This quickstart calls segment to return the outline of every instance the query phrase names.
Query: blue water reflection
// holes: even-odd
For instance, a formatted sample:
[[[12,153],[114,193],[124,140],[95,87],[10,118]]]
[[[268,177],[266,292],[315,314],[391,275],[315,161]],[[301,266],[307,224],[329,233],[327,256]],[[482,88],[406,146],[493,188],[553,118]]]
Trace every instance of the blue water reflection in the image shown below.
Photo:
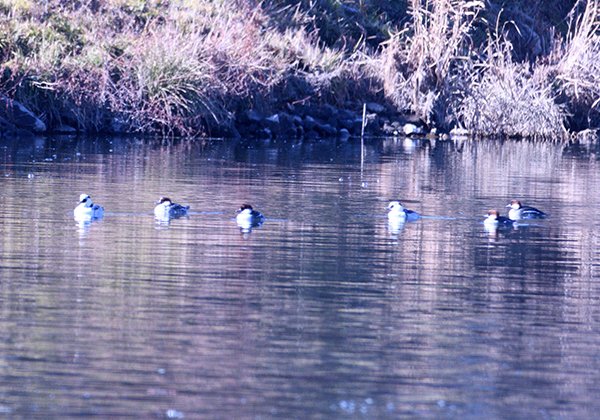
[[[128,138],[9,139],[0,143],[0,233],[0,308],[1,412],[11,417],[71,417],[80,416],[162,418],[394,418],[403,417],[452,418],[593,417],[597,410],[599,319],[600,219],[594,209],[600,206],[599,150],[597,143],[480,140],[458,141],[383,139],[368,141],[363,151],[359,141],[162,141]],[[551,217],[490,232],[483,227],[484,216],[490,207],[504,211],[510,199],[521,199],[547,212]],[[73,220],[73,208],[81,191],[90,194],[106,208],[103,219],[82,225]],[[189,216],[157,223],[152,212],[156,197],[167,194],[190,206]],[[390,199],[398,199],[424,216],[416,221],[389,225],[386,213]],[[239,229],[235,210],[249,201],[267,216],[262,226]]]

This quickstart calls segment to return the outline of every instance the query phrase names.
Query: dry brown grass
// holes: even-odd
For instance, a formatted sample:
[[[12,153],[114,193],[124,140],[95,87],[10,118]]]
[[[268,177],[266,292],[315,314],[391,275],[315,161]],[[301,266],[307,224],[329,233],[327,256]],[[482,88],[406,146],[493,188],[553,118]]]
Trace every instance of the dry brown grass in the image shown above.
[[[280,107],[295,101],[329,102],[340,105],[378,99],[393,104],[399,113],[413,113],[430,123],[447,129],[459,124],[472,131],[486,134],[535,135],[561,132],[567,119],[583,118],[591,126],[591,115],[600,103],[600,28],[598,0],[590,0],[575,7],[567,38],[557,40],[552,53],[531,63],[516,62],[505,29],[483,20],[484,1],[438,0],[408,0],[408,15],[401,28],[393,26],[399,22],[385,23],[391,32],[388,39],[375,50],[365,38],[340,37],[339,42],[326,45],[314,25],[314,16],[302,11],[298,2],[261,2],[234,0],[174,0],[169,2],[133,0],[93,0],[66,1],[0,0],[0,55],[3,74],[0,89],[28,105],[52,127],[64,122],[88,131],[109,130],[116,122],[128,131],[191,135],[226,133],[233,127],[236,112],[253,107]],[[335,14],[327,24],[331,35],[349,28],[349,18],[336,28]],[[297,80],[299,87],[282,99],[278,93]],[[332,0],[322,10],[339,10],[340,4]],[[511,22],[512,37],[519,28],[519,22]],[[289,24],[276,19],[290,17]],[[473,33],[480,31],[475,44]],[[487,40],[479,35],[487,30]]]
[[[205,133],[212,128],[230,126],[232,121],[232,98],[242,101],[267,94],[295,64],[295,58],[285,51],[271,29],[266,15],[246,2],[227,1],[175,2],[161,8],[161,14],[155,13],[142,2],[122,0],[109,0],[96,3],[95,14],[84,4],[74,9],[60,3],[50,2],[54,15],[49,19],[41,19],[45,12],[32,2],[28,2],[21,23],[11,31],[14,36],[32,44],[31,49],[20,48],[16,42],[9,46],[12,58],[4,63],[23,73],[36,74],[35,79],[29,80],[29,90],[42,89],[58,98],[64,98],[59,115],[66,108],[70,109],[70,123],[86,130],[102,129],[104,119],[115,118],[132,131],[192,135]],[[298,31],[295,35],[285,37],[287,48],[320,71],[330,65],[326,62],[340,58],[322,49],[305,33]],[[59,18],[68,20],[84,40],[78,52],[65,52],[69,44],[64,38],[33,35],[22,26],[53,30],[51,23]],[[89,119],[88,109],[106,110],[103,118]],[[20,99],[33,105],[21,87]],[[115,13],[101,13],[102,8],[111,8]],[[13,10],[17,10],[13,0]]]
[[[583,14],[579,15],[572,15],[572,20],[567,38],[557,44],[552,58],[556,61],[555,67],[557,75],[556,79],[560,93],[568,100],[572,113],[584,116],[587,121],[579,122],[585,127],[600,128],[600,120],[598,116],[598,111],[600,99],[600,3],[595,0],[590,0],[584,4]]]
[[[475,133],[532,136],[544,136],[559,135],[564,132],[565,122],[571,115],[591,112],[600,107],[600,70],[599,13],[597,1],[587,2],[579,15],[573,10],[573,22],[567,39],[557,41],[552,54],[533,63],[523,63],[515,61],[511,43],[508,39],[508,29],[495,22],[488,23],[481,20],[482,2],[436,1],[410,0],[411,21],[404,29],[391,36],[376,59],[365,60],[370,71],[381,81],[385,95],[401,110],[415,114],[424,120],[445,128],[460,125]],[[473,28],[487,27],[488,38],[477,46],[472,43]],[[519,31],[519,22],[510,21],[510,29]]]
[[[477,134],[499,134],[513,136],[526,136],[530,137],[559,135],[564,132],[565,108],[557,103],[552,85],[552,72],[549,66],[540,64],[532,68],[528,63],[515,62],[512,57],[512,45],[505,37],[500,28],[490,35],[483,59],[473,67],[460,99],[454,103],[454,114],[463,126]]]
[[[531,74],[525,64],[508,62],[501,67],[488,69],[482,73],[481,77],[474,80],[455,114],[460,116],[462,124],[475,134],[500,134],[512,136],[526,136],[531,137],[560,135],[564,130],[563,124],[565,116],[564,108],[555,102],[551,86],[544,80],[540,80],[537,74]]]
[[[572,22],[566,39],[557,39],[550,55],[539,59],[534,64],[514,62],[511,46],[502,29],[497,27],[488,40],[486,53],[476,72],[472,76],[469,87],[456,113],[467,128],[478,133],[493,133],[524,136],[556,136],[564,133],[566,120],[581,117],[595,108],[600,97],[600,16],[597,0],[584,3],[581,14],[576,14],[577,9],[573,10]],[[586,122],[580,125],[587,128],[592,124],[591,119]]]
[[[445,100],[451,89],[460,82],[462,66],[461,62],[472,59],[473,48],[470,35],[479,13],[484,6],[483,2],[477,1],[443,0],[436,1],[411,0],[409,10],[412,19],[406,27],[391,36],[389,40],[382,45],[383,49],[379,57],[371,64],[371,69],[378,74],[382,82],[386,96],[400,109],[414,113],[426,121],[443,120],[445,112]]]

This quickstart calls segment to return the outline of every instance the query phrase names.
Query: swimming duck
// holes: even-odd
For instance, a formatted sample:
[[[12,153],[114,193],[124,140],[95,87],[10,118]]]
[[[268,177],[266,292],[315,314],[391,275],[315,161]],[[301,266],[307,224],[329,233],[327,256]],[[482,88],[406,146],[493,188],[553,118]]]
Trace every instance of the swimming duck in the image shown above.
[[[171,199],[167,197],[160,197],[159,201],[157,201],[154,210],[154,214],[156,218],[161,220],[180,217],[188,215],[189,206],[185,206],[175,203],[173,203]]]
[[[98,219],[103,217],[104,209],[102,206],[93,203],[90,196],[87,194],[81,194],[79,198],[79,203],[74,210],[74,218],[78,220],[87,220]]]
[[[388,215],[388,219],[400,219],[408,221],[412,221],[416,220],[420,218],[420,214],[414,211],[406,209],[399,201],[395,200],[389,203],[387,208],[389,209]]]
[[[506,207],[510,209],[508,213],[508,217],[512,220],[531,219],[541,219],[546,217],[547,215],[543,212],[533,207],[527,206],[523,206],[520,201],[516,200],[512,200]]]
[[[511,227],[514,225],[515,221],[503,216],[500,216],[498,210],[489,210],[486,218],[484,221],[484,225],[487,227],[497,228],[500,227]]]
[[[248,226],[253,227],[262,224],[264,220],[264,216],[258,211],[253,209],[251,205],[247,204],[243,204],[238,210],[238,213],[236,217],[236,221],[240,227],[246,227]]]

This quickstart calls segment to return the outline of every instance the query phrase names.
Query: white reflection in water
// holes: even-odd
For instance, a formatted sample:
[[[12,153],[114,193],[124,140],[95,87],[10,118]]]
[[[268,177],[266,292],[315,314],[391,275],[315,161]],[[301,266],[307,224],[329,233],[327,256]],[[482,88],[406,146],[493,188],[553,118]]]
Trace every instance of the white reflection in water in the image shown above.
[[[172,221],[174,221],[178,219],[189,219],[190,215],[171,216],[167,214],[164,214],[159,216],[155,215],[154,218],[157,228],[164,227],[168,227],[171,225]]]
[[[236,222],[242,234],[247,234],[251,233],[254,228],[257,228],[263,225],[264,221],[264,219],[257,220],[245,219],[236,219]]]
[[[417,141],[406,136],[403,140],[403,150],[407,153],[412,153],[416,150],[417,146]]]
[[[388,220],[388,227],[390,234],[394,235],[398,235],[402,230],[404,227],[406,223],[406,218],[390,217],[392,218],[387,218]]]
[[[98,223],[102,221],[102,217],[98,218],[83,218],[75,219],[78,233],[80,241],[80,244],[83,244],[82,240],[84,240],[88,235],[91,227],[93,223]]]

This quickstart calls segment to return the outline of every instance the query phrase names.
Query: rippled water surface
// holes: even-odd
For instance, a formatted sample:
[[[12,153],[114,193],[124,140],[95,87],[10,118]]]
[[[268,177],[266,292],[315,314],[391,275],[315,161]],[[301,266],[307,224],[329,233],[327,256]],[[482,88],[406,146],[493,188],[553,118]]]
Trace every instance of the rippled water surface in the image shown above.
[[[97,416],[103,418],[592,418],[600,409],[600,149],[597,144],[518,141],[478,141],[376,140],[368,142],[362,155],[359,142],[258,142],[230,141],[169,143],[130,139],[13,139],[0,142],[0,415],[15,418]],[[549,219],[488,233],[481,222],[489,208],[501,209],[514,197],[548,212]],[[166,223],[154,222],[152,206],[162,194],[191,207],[191,216]],[[103,220],[77,224],[71,213],[83,191],[106,209]],[[418,221],[389,227],[385,207],[393,197],[426,216]],[[243,234],[235,223],[235,209],[247,201],[267,217],[263,225]]]

